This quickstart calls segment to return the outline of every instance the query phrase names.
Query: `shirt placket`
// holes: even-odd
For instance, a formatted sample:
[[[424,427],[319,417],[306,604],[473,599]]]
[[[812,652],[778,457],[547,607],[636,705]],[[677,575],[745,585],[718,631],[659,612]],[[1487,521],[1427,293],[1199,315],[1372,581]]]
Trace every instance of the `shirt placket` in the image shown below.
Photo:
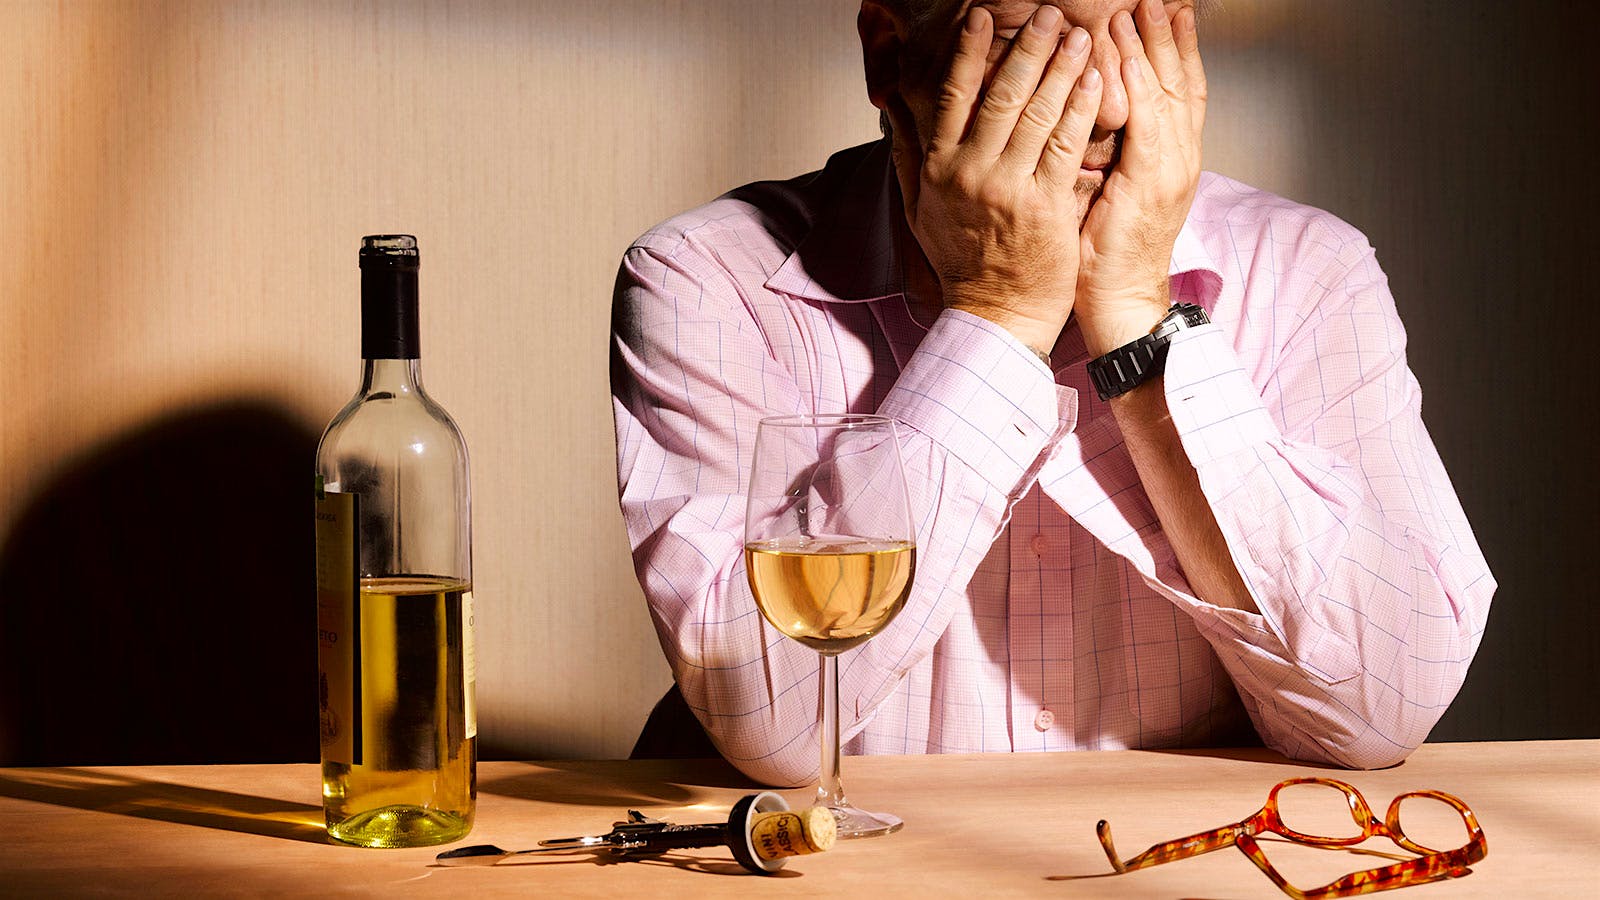
[[[1013,749],[1042,751],[1072,749],[1075,745],[1071,724],[1074,720],[1072,654],[1072,582],[1068,568],[1071,550],[1070,522],[1037,485],[1020,500],[1010,521],[1010,577],[1008,587],[1008,650],[1011,663],[1010,694]]]

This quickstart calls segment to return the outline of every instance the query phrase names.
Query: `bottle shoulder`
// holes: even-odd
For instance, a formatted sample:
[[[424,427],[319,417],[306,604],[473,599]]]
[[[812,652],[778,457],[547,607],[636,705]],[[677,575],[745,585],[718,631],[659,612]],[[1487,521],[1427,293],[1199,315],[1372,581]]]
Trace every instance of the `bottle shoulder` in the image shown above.
[[[463,467],[467,464],[467,448],[459,427],[445,409],[420,389],[396,395],[383,392],[358,392],[332,419],[322,435],[317,454],[319,467],[332,459],[348,456],[383,458],[392,454],[404,454],[411,457],[455,457]]]

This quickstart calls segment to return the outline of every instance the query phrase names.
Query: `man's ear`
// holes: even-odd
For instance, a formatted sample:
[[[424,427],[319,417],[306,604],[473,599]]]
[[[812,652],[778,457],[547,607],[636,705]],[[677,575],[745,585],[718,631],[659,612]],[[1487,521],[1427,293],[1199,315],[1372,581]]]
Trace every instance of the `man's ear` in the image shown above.
[[[858,31],[862,45],[865,76],[870,103],[881,110],[886,108],[891,97],[899,94],[902,59],[908,38],[908,30],[903,14],[886,0],[863,0],[857,21]]]

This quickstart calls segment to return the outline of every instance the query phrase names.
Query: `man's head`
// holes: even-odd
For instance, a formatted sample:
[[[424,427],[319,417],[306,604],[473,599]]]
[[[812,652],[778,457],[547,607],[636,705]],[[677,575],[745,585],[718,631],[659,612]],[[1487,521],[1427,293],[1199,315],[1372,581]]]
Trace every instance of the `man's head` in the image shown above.
[[[955,37],[970,8],[980,5],[992,13],[995,37],[989,53],[985,87],[1006,54],[1012,39],[1040,6],[1047,2],[1063,10],[1062,36],[1076,26],[1085,29],[1093,39],[1089,65],[1098,69],[1103,79],[1101,103],[1085,164],[1091,168],[1113,164],[1128,114],[1128,99],[1121,75],[1121,57],[1108,31],[1113,14],[1134,9],[1139,0],[864,0],[858,20],[869,97],[874,106],[915,124],[917,136],[898,136],[924,144],[931,128],[940,86],[953,53]],[[1164,0],[1169,15],[1185,6],[1205,8],[1216,0]]]

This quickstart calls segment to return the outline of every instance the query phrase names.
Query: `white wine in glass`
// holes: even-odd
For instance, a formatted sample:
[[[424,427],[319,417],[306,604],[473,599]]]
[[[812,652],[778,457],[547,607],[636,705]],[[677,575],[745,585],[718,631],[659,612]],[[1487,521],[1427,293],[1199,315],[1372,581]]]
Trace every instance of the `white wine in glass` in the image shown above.
[[[887,418],[863,415],[816,415],[764,418],[758,428],[746,516],[745,557],[747,576],[757,604],[767,621],[783,634],[817,651],[820,656],[821,781],[815,804],[832,810],[842,839],[873,836],[897,831],[903,822],[895,816],[856,809],[846,799],[840,776],[840,736],[837,655],[867,641],[890,623],[903,606],[910,591],[915,567],[915,544],[894,422]]]

